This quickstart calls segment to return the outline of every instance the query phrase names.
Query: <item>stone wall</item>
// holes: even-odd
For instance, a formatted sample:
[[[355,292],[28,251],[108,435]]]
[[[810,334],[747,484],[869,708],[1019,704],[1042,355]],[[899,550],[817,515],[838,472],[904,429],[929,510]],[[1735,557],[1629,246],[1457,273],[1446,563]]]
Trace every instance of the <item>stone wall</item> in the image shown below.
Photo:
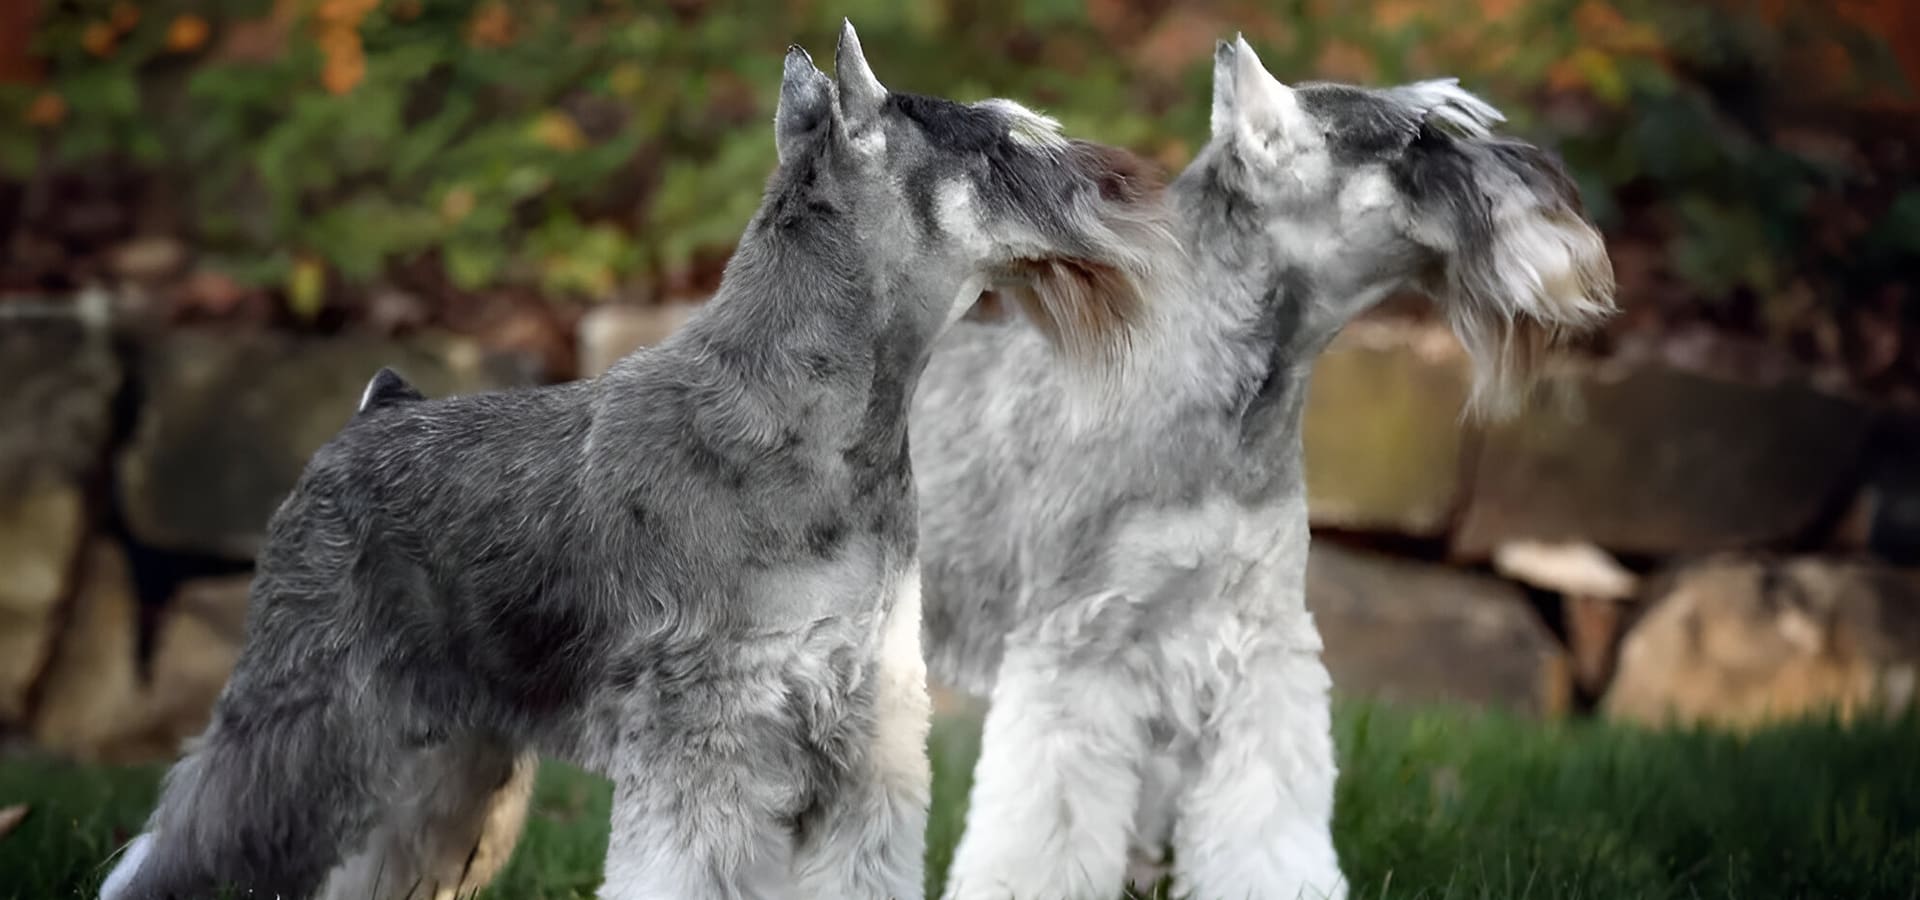
[[[1750,724],[1772,715],[1832,707],[1852,713],[1910,699],[1920,647],[1920,580],[1898,567],[1920,550],[1920,430],[1910,421],[1793,382],[1738,384],[1657,365],[1589,365],[1562,369],[1518,419],[1486,427],[1463,421],[1465,362],[1449,334],[1426,327],[1363,322],[1347,330],[1316,369],[1305,438],[1316,543],[1307,581],[1339,691],[1394,700],[1465,702],[1547,714],[1594,710],[1650,722],[1674,717]],[[12,305],[0,329],[0,728],[61,753],[108,760],[166,756],[201,726],[234,658],[243,629],[250,563],[266,519],[314,450],[341,426],[376,368],[394,365],[433,396],[535,382],[536,365],[456,339],[299,338],[276,334],[122,333],[98,316]],[[603,307],[582,319],[578,357],[590,375],[633,347],[663,339],[692,309]]]

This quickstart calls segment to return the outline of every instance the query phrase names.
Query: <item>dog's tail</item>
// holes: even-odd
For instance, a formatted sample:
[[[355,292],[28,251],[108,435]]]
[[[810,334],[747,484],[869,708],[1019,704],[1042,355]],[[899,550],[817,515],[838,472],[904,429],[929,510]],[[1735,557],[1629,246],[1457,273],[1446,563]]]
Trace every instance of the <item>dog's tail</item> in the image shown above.
[[[309,897],[338,860],[345,840],[364,831],[375,807],[372,784],[376,777],[371,736],[343,725],[319,686],[298,689],[307,696],[264,698],[256,691],[241,704],[230,684],[215,712],[215,721],[165,777],[158,804],[143,833],[127,847],[101,887],[100,900],[180,900],[218,896],[222,890],[237,889],[243,896]]]

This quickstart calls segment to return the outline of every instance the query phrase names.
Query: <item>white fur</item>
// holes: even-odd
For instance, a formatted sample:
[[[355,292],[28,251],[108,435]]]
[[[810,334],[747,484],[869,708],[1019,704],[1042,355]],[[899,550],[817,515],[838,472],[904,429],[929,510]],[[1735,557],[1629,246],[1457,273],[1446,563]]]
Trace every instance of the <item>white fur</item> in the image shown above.
[[[1441,124],[1464,136],[1483,137],[1491,134],[1491,126],[1506,121],[1505,116],[1488,103],[1459,86],[1457,77],[1420,81],[1395,90],[1411,99],[1411,105],[1424,111],[1430,120]]]
[[[1009,136],[1015,143],[1053,151],[1061,150],[1068,146],[1068,142],[1061,132],[1060,123],[1055,119],[1033,110],[1017,102],[1002,98],[993,98],[978,102],[976,106],[997,111],[1010,121]]]
[[[1332,751],[1328,675],[1320,660],[1320,639],[1304,606],[1302,567],[1306,533],[1304,503],[1250,509],[1225,496],[1186,509],[1136,519],[1120,528],[1108,558],[1126,562],[1112,574],[1113,592],[1066,606],[1060,614],[1023,625],[1010,639],[991,694],[969,817],[972,822],[1020,823],[1020,828],[969,828],[957,850],[945,900],[1106,898],[1117,884],[1158,877],[1157,852],[1171,838],[1176,889],[1211,898],[1342,898],[1347,890],[1330,839],[1336,769]],[[1182,614],[1153,622],[1153,640],[1139,643],[1140,622],[1171,594],[1192,603]]]
[[[926,745],[931,718],[931,703],[926,684],[926,667],[921,650],[921,579],[917,562],[891,582],[892,603],[886,616],[877,622],[878,662],[873,672],[876,716],[874,742],[867,761],[873,775],[860,783],[873,786],[871,793],[847,803],[827,827],[835,832],[797,855],[793,864],[797,896],[822,900],[845,898],[900,898],[920,896],[926,812],[931,796],[931,772]]]
[[[1297,93],[1267,71],[1244,38],[1238,38],[1231,68],[1233,108],[1226,122],[1237,131],[1243,151],[1264,171],[1289,175],[1294,182],[1307,186],[1323,183],[1330,177],[1332,162],[1326,151],[1324,138],[1311,124],[1311,118],[1301,106]]]
[[[1146,752],[1144,723],[1128,715],[1144,686],[1122,671],[1067,669],[1043,648],[1009,647],[995,686],[971,796],[970,819],[1019,824],[1019,828],[968,828],[957,850],[945,894],[947,900],[1004,900],[1011,897],[1076,898],[1103,896],[1127,876],[1128,836],[1141,780],[1133,762]]]
[[[118,900],[126,885],[144,862],[151,849],[153,836],[144,832],[135,838],[123,848],[118,862],[102,883],[99,894],[99,900]]]

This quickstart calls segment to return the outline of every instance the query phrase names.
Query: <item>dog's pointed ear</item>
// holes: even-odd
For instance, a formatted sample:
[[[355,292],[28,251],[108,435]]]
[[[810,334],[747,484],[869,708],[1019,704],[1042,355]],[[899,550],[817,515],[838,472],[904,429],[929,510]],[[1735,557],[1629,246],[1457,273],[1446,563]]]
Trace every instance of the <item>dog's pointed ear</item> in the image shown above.
[[[780,160],[784,162],[805,146],[819,139],[830,131],[832,116],[832,85],[827,76],[816,67],[805,50],[797,45],[791,45],[786,53],[780,94],[775,119],[776,146]]]
[[[837,89],[841,114],[850,131],[857,133],[868,127],[876,118],[889,92],[873,73],[865,57],[858,37],[850,20],[843,20],[835,60]]]
[[[361,413],[390,406],[422,401],[426,398],[422,393],[391,368],[382,367],[371,379],[363,391],[356,413]]]
[[[1304,115],[1293,90],[1270,74],[1244,36],[1238,36],[1234,43],[1231,64],[1231,104],[1229,116],[1241,138],[1259,147],[1270,144],[1304,125]]]
[[[1215,136],[1223,134],[1231,125],[1234,109],[1233,87],[1235,51],[1234,44],[1218,39],[1213,58],[1211,130]]]

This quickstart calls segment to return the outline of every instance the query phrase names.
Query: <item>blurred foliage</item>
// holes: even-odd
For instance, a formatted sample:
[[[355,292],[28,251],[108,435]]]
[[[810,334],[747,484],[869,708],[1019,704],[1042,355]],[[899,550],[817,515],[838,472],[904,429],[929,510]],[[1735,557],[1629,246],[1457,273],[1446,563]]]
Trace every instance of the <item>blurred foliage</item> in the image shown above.
[[[889,86],[966,98],[1013,95],[1056,113],[1073,132],[1135,147],[1176,168],[1204,138],[1211,42],[1243,29],[1282,79],[1323,78],[1377,84],[1450,74],[1503,105],[1519,132],[1562,150],[1612,238],[1627,286],[1794,340],[1848,303],[1909,323],[1920,316],[1900,273],[1920,269],[1920,189],[1913,184],[1910,135],[1874,131],[1916,109],[1869,16],[1777,0],[1681,4],[1655,0],[1286,0],[1276,3],[1145,0],[924,0],[729,4],[622,0],[46,0],[34,43],[46,77],[0,88],[0,178],[17,183],[105,165],[146,175],[202,261],[274,293],[299,318],[381,281],[432,282],[454,294],[508,287],[585,300],[701,289],[750,214],[773,158],[769,121],[785,44],[800,41],[826,66],[839,18],[850,16]],[[1813,339],[1846,343],[1845,328]]]

